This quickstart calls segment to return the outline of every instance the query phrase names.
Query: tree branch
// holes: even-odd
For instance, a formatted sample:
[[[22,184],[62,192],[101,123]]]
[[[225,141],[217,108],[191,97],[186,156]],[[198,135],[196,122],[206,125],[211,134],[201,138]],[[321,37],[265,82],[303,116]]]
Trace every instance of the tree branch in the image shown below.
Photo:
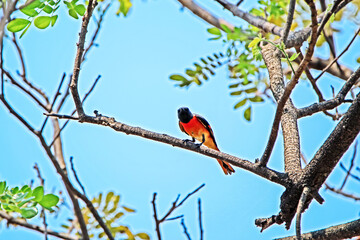
[[[185,142],[181,139],[175,138],[166,134],[157,133],[143,129],[139,127],[134,127],[117,121],[113,118],[104,116],[97,114],[97,116],[93,117],[87,115],[81,120],[82,122],[106,126],[111,128],[119,132],[123,132],[129,135],[134,135],[149,139],[192,151],[211,157],[225,161],[233,165],[254,173],[273,182],[277,183],[281,185],[285,186],[289,185],[291,181],[286,174],[277,172],[266,167],[263,167],[246,160],[221,152],[208,148],[204,146],[199,147],[195,144],[191,142]],[[48,114],[51,116],[58,117],[62,117],[61,115],[53,114]]]
[[[327,228],[312,232],[306,233],[301,235],[301,239],[304,240],[312,240],[333,239],[345,239],[360,235],[360,219],[353,221],[343,224],[337,225]],[[296,236],[292,236],[290,237],[279,238],[276,240],[296,240]]]
[[[192,0],[178,0],[183,6],[187,8],[196,15],[205,21],[214,26],[220,29],[223,29],[221,25],[225,25],[231,30],[233,30],[235,26],[225,20],[217,17],[207,10],[200,6]]]
[[[83,18],[81,29],[79,36],[79,41],[77,45],[77,50],[73,73],[72,78],[70,85],[70,89],[73,97],[77,112],[80,119],[85,115],[78,91],[78,81],[80,70],[80,68],[83,56],[85,40],[87,29],[93,10],[97,4],[97,0],[89,0],[89,3],[85,14]]]
[[[299,201],[297,209],[296,226],[296,238],[297,240],[301,240],[301,216],[304,209],[305,202],[310,192],[310,190],[308,187],[304,187],[301,197]]]
[[[42,233],[46,232],[44,228],[37,225],[34,225],[29,223],[22,219],[18,219],[11,216],[5,212],[4,211],[0,211],[0,217],[7,220],[7,223],[13,225],[17,225],[33,230]],[[65,233],[58,232],[52,231],[54,230],[47,229],[47,233],[58,238],[66,240],[79,240],[79,238],[72,236],[69,235]]]
[[[339,92],[336,96],[336,97],[330,100],[318,103],[313,104],[307,107],[299,109],[298,110],[297,114],[298,118],[311,115],[318,112],[326,110],[330,110],[338,106],[342,103],[343,103],[345,98],[347,94],[351,89],[352,87],[360,77],[360,66],[349,78],[345,83]]]
[[[291,27],[292,22],[293,20],[295,8],[296,2],[296,0],[290,0],[288,11],[288,14],[286,24],[283,32],[281,37],[281,41],[286,45],[287,40]]]

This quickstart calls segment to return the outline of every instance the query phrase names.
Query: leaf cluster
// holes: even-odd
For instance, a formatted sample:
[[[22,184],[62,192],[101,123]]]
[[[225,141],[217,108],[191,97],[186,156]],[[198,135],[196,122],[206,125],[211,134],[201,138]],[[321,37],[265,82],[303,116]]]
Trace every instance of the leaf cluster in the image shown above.
[[[7,185],[5,180],[0,183],[0,208],[8,212],[20,213],[22,217],[29,219],[34,217],[39,213],[37,206],[38,204],[51,212],[54,211],[52,207],[55,207],[59,201],[59,197],[53,194],[44,194],[44,189],[41,185],[33,189],[32,190],[30,186],[26,185],[20,188],[18,186],[10,189]]]
[[[139,233],[135,234],[130,230],[128,226],[121,224],[121,220],[123,216],[127,213],[131,213],[135,212],[135,210],[126,206],[120,205],[120,195],[117,195],[112,192],[108,192],[104,197],[102,193],[92,199],[92,203],[113,235],[117,239],[119,239],[119,235],[122,237],[126,236],[125,239],[128,240],[150,240],[149,234],[143,233]],[[90,211],[87,207],[83,207],[81,210],[91,238],[93,238],[96,234],[98,239],[106,239],[107,237],[105,233],[101,228],[98,221],[95,219]],[[63,224],[62,227],[68,229],[72,228],[67,224]],[[79,230],[80,232],[80,226],[75,226]]]
[[[244,29],[236,27],[232,30],[225,25],[221,25],[222,30],[214,27],[206,30],[213,36],[208,40],[221,40],[227,47],[224,52],[215,53],[205,58],[200,58],[200,63],[194,63],[194,67],[185,70],[185,75],[177,74],[170,75],[170,79],[181,83],[176,86],[183,87],[188,87],[193,83],[201,85],[203,80],[208,80],[210,76],[215,75],[215,71],[220,67],[224,65],[228,66],[229,77],[232,81],[232,83],[229,87],[231,96],[241,97],[240,98],[234,107],[235,109],[244,108],[244,119],[250,122],[251,118],[252,103],[264,102],[264,100],[258,87],[262,88],[262,81],[256,81],[256,78],[259,78],[260,69],[266,67],[262,64],[254,60],[261,60],[261,55],[259,47],[256,44],[256,48],[249,48],[249,44],[257,36],[257,31],[248,29]],[[258,49],[258,53],[254,55],[254,49]]]
[[[19,10],[25,15],[26,15],[27,19],[23,18],[17,18],[13,20],[8,23],[7,28],[10,32],[18,32],[22,31],[20,38],[25,34],[33,22],[36,27],[40,29],[44,29],[51,25],[53,27],[59,17],[55,13],[59,7],[60,0],[55,1],[53,0],[34,0],[29,4]]]

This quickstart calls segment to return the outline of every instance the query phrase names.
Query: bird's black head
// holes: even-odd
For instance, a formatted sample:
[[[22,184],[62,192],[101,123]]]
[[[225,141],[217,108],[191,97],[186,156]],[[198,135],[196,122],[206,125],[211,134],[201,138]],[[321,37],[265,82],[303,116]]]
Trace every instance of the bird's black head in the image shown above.
[[[188,123],[193,117],[193,115],[189,109],[190,108],[184,107],[182,107],[178,109],[178,117],[180,121],[184,123]]]

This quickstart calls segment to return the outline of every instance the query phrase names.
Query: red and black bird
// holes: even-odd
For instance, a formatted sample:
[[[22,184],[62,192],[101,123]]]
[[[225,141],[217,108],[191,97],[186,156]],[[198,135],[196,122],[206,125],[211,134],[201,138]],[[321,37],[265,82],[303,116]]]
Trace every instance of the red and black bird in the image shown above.
[[[182,107],[178,109],[179,126],[181,130],[188,135],[192,137],[192,141],[195,142],[195,139],[201,142],[199,146],[202,144],[212,149],[219,151],[214,136],[213,132],[209,124],[206,119],[201,116],[196,114],[192,114],[188,107]],[[231,174],[235,172],[235,171],[230,164],[221,160],[217,159],[225,174]]]

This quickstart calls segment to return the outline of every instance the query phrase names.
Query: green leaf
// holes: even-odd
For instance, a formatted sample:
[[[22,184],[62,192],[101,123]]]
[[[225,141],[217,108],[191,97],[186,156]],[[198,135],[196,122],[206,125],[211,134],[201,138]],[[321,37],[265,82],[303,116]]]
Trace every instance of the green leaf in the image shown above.
[[[56,205],[59,201],[59,197],[53,194],[48,194],[44,195],[43,199],[38,203],[45,208],[50,208],[56,206]]]
[[[16,187],[11,189],[11,193],[14,194],[18,193],[19,189],[19,187]]]
[[[37,28],[42,29],[44,29],[48,27],[51,21],[51,17],[47,16],[41,16],[37,17],[34,21],[34,24]]]
[[[215,27],[211,28],[208,28],[207,31],[208,32],[211,34],[215,35],[220,36],[222,35],[220,29],[219,29]]]
[[[264,99],[263,98],[259,96],[256,96],[248,99],[252,102],[264,102]]]
[[[0,181],[0,195],[4,193],[6,186],[6,181],[2,181],[1,183]]]
[[[39,13],[34,9],[28,8],[24,8],[19,10],[21,11],[21,12],[30,17],[34,17],[38,15]]]
[[[20,212],[22,216],[22,217],[27,218],[27,219],[32,218],[36,216],[38,212],[36,208],[22,208],[21,210],[20,208]]]
[[[30,3],[30,4],[23,8],[21,9],[33,9],[37,8],[42,4],[40,0],[36,0]]]
[[[232,33],[232,31],[228,26],[224,24],[220,24],[220,25],[225,32],[228,33]]]
[[[134,236],[141,238],[140,239],[146,240],[150,240],[150,238],[148,234],[144,233],[139,233]]]
[[[234,109],[236,109],[244,105],[245,105],[246,101],[247,103],[247,98],[246,98],[242,100],[237,103],[234,107]]]
[[[128,212],[135,212],[135,210],[124,206],[122,206],[123,209]]]
[[[32,198],[29,198],[19,203],[18,206],[18,207],[22,208],[21,207],[30,201],[34,199],[34,197],[30,197]]]
[[[196,75],[196,71],[194,71],[190,69],[186,69],[186,71],[185,71],[187,75],[191,77],[195,77]]]
[[[255,38],[249,43],[248,47],[251,48],[252,48],[258,44],[261,40],[257,37]]]
[[[249,106],[244,112],[244,118],[248,121],[252,120],[251,119],[251,106]]]
[[[7,28],[10,32],[18,32],[24,29],[30,22],[31,21],[24,19],[20,18],[16,18],[18,19],[15,19],[8,23]]]
[[[36,187],[33,191],[32,196],[36,197],[34,199],[35,202],[39,202],[42,201],[42,200],[44,196],[44,190],[42,186],[40,186]]]
[[[51,26],[54,26],[58,18],[58,15],[53,15],[51,18]]]
[[[255,86],[254,88],[246,89],[245,92],[248,93],[252,93],[257,91],[257,89]]]
[[[70,16],[76,19],[78,19],[78,17],[77,12],[73,9],[69,9],[68,13],[69,13]]]
[[[229,94],[233,96],[237,95],[241,95],[243,92],[243,90],[238,91],[232,92]]]
[[[233,84],[229,85],[229,88],[236,88],[241,84],[239,83],[235,83],[237,84]]]
[[[84,5],[82,4],[78,4],[80,5],[75,6],[75,8],[74,8],[77,13],[81,16],[83,16],[85,13],[86,9]]]
[[[360,57],[358,57],[356,61],[358,62],[356,63],[360,63]]]
[[[172,74],[169,78],[172,80],[177,81],[186,81],[188,80],[184,77],[180,75],[175,74],[173,76]]]
[[[118,0],[120,4],[120,6],[117,12],[115,13],[118,15],[120,15],[120,13],[124,13],[122,14],[126,17],[129,11],[132,6],[132,4],[130,0]]]
[[[294,60],[299,56],[300,52],[299,53],[295,53],[291,56],[289,60],[292,61]]]
[[[46,5],[43,9],[43,11],[47,13],[47,14],[51,14],[53,12],[53,8],[48,5]]]

